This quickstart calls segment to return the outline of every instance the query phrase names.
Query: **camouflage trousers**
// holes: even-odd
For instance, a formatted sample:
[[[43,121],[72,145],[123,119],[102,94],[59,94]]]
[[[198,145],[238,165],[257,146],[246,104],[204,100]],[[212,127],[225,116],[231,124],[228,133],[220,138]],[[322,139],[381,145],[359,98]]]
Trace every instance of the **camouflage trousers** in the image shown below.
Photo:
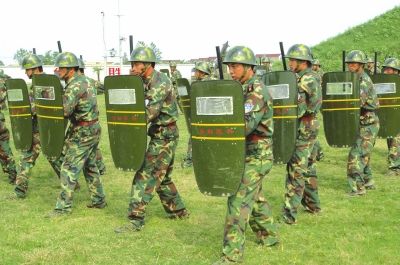
[[[169,217],[174,217],[179,216],[182,212],[186,210],[183,202],[171,177],[173,167],[175,152],[178,141],[177,139],[165,139],[151,138],[145,156],[144,161],[141,167],[134,176],[131,190],[128,217],[130,220],[135,221],[144,222],[146,206],[150,203],[154,195],[154,191],[156,191],[161,201],[163,208]]]
[[[83,174],[88,185],[88,189],[90,194],[92,205],[99,205],[105,202],[105,195],[101,178],[96,162],[96,151],[99,143],[101,132],[101,128],[98,123],[90,126],[76,126],[72,128],[68,135],[64,144],[64,149],[60,158],[59,159],[62,163],[60,169],[60,178],[62,190],[57,200],[55,210],[64,211],[68,212],[72,211],[73,197],[74,192],[81,170],[83,170]]]
[[[248,223],[259,241],[266,241],[273,240],[277,241],[277,228],[273,221],[272,210],[263,194],[262,183],[264,178],[271,169],[273,164],[272,159],[272,152],[271,148],[264,144],[254,144],[248,152],[246,156],[245,169],[242,179],[237,192],[228,198],[227,206],[227,212],[225,222],[223,246],[223,253],[229,260],[236,261],[241,261],[243,258],[246,228]]]
[[[4,173],[8,174],[8,179],[10,183],[11,183],[15,182],[16,176],[16,167],[11,148],[9,143],[10,135],[9,131],[6,127],[4,114],[0,111],[0,161],[2,169]]]
[[[400,133],[399,133],[394,137],[387,138],[389,152],[388,157],[389,170],[392,170],[400,172]]]
[[[318,186],[315,161],[316,161],[316,155],[312,156],[312,151],[317,140],[317,136],[319,131],[319,120],[311,116],[300,119],[298,134],[296,141],[294,152],[286,167],[287,172],[286,179],[286,189],[284,206],[283,211],[284,217],[289,219],[295,223],[297,216],[297,209],[301,203],[308,211],[317,212],[321,210],[320,205],[320,201],[318,191]]]
[[[359,131],[354,144],[350,150],[348,157],[347,169],[347,173],[348,183],[352,191],[362,190],[365,188],[364,186],[368,181],[372,180],[372,173],[370,165],[371,152],[375,144],[376,138],[378,134],[380,126],[378,122],[368,125],[360,125]]]

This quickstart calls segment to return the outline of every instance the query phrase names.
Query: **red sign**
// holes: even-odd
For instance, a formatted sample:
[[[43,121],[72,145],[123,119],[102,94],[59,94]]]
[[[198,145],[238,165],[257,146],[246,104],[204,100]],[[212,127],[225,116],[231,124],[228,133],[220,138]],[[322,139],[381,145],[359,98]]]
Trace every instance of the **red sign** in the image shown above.
[[[112,76],[116,75],[120,75],[121,74],[121,70],[120,67],[109,67],[108,70],[108,75]]]

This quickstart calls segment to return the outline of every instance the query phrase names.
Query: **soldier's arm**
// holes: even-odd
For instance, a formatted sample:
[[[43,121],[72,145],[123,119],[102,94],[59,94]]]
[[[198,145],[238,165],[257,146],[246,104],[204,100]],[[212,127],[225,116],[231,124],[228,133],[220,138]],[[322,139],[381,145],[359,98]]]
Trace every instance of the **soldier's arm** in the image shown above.
[[[321,98],[320,91],[321,91],[319,82],[316,78],[311,75],[308,75],[303,77],[300,81],[299,86],[299,92],[303,92],[306,94],[307,102],[307,108],[306,113],[310,114],[315,113],[316,115],[317,107],[317,106],[321,104],[322,100]]]
[[[378,104],[377,95],[372,83],[373,82],[362,81],[364,82],[361,82],[360,86],[362,86],[361,93],[361,107],[367,110],[374,110],[378,108]]]
[[[102,83],[96,80],[95,81],[95,86],[97,94],[97,95],[104,94],[105,91],[104,86]]]
[[[154,121],[153,120],[157,117],[158,117],[163,104],[167,96],[167,94],[172,92],[171,86],[170,83],[162,82],[158,87],[154,87],[148,92],[147,97],[149,101],[146,107],[146,111],[148,122]]]
[[[79,99],[80,88],[79,84],[75,84],[71,86],[68,86],[63,96],[64,115],[65,117],[69,117],[73,112],[75,108],[78,103]]]
[[[261,120],[265,114],[265,113],[268,108],[272,108],[272,100],[268,100],[265,102],[264,96],[256,91],[249,93],[245,100],[245,114],[246,132],[246,136],[250,134],[258,127]],[[271,117],[272,119],[272,114]]]

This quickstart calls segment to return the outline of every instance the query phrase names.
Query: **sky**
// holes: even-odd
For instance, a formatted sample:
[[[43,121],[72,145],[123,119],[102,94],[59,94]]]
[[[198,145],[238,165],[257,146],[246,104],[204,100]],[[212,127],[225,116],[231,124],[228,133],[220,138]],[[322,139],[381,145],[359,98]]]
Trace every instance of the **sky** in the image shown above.
[[[300,1],[290,0],[271,1],[263,0],[242,1],[236,0],[204,0],[200,1],[186,0],[148,0],[144,1],[130,0],[71,0],[65,1],[43,0],[32,1],[24,0],[13,0],[3,2],[0,19],[2,27],[0,46],[0,58],[6,65],[14,63],[13,56],[20,47],[31,51],[34,47],[39,55],[49,50],[57,51],[57,41],[61,41],[63,51],[69,51],[82,56],[85,61],[102,61],[110,49],[114,48],[118,56],[119,46],[119,36],[126,39],[121,42],[121,51],[129,54],[129,35],[133,36],[134,46],[139,40],[148,43],[154,42],[162,53],[162,59],[167,60],[189,59],[215,56],[215,47],[229,41],[229,46],[244,45],[250,47],[256,53],[279,53],[279,42],[283,41],[286,51],[292,44],[301,43],[313,46],[350,28],[367,21],[395,7],[400,5],[400,0],[358,0],[346,1],[304,0]]]

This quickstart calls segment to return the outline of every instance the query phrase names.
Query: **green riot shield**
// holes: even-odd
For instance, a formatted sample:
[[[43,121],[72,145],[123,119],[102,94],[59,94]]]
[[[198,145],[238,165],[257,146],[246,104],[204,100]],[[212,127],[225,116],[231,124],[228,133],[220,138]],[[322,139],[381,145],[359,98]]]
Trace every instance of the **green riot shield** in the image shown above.
[[[398,122],[400,115],[400,76],[396,75],[376,74],[371,76],[374,86],[379,99],[380,107],[378,111],[378,115],[380,122],[380,127],[379,131],[378,136],[386,138],[389,137],[395,137],[400,131],[400,123]]]
[[[245,136],[244,103],[242,87],[238,82],[231,80],[213,80],[211,81],[194,82],[190,91],[191,101],[191,115],[192,151],[194,171],[198,187],[201,192],[207,195],[216,196],[228,196],[236,192],[240,182],[244,173],[245,159]]]
[[[11,125],[14,143],[16,149],[20,150],[25,151],[30,149],[32,145],[32,116],[28,90],[26,83],[23,79],[9,79],[6,81],[7,89],[7,96],[10,115]]]
[[[355,73],[347,72],[331,72],[323,74],[322,90],[323,88],[323,103],[322,107],[323,115],[323,121],[326,139],[329,145],[333,147],[347,147],[353,144],[359,129],[360,99],[359,96],[359,78]]]
[[[121,170],[134,171],[138,170],[141,166],[143,162],[147,145],[147,127],[145,107],[144,88],[142,80],[139,76],[127,75],[121,75],[119,76],[107,76],[104,81],[107,119],[109,138],[112,156],[115,166]]]
[[[34,99],[38,122],[40,140],[42,151],[45,155],[47,157],[51,159],[55,159],[59,157],[63,149],[65,134],[65,126],[66,122],[64,117],[63,98],[62,99],[63,89],[61,83],[58,77],[54,75],[40,74],[38,75],[34,75],[33,79]]]
[[[297,89],[297,82],[295,74],[289,71],[278,71],[276,72],[268,72],[264,77],[264,81],[273,98],[274,120],[273,148],[274,160],[275,163],[287,163],[291,157],[294,151],[298,128],[297,105],[298,96]]]
[[[170,76],[170,74],[169,69],[160,69],[160,72],[165,73],[169,78]]]
[[[179,102],[178,102],[183,113],[185,117],[186,123],[189,132],[190,134],[190,111],[191,107],[190,100],[190,89],[191,87],[188,80],[184,78],[178,78],[177,81],[177,87],[179,98]]]

